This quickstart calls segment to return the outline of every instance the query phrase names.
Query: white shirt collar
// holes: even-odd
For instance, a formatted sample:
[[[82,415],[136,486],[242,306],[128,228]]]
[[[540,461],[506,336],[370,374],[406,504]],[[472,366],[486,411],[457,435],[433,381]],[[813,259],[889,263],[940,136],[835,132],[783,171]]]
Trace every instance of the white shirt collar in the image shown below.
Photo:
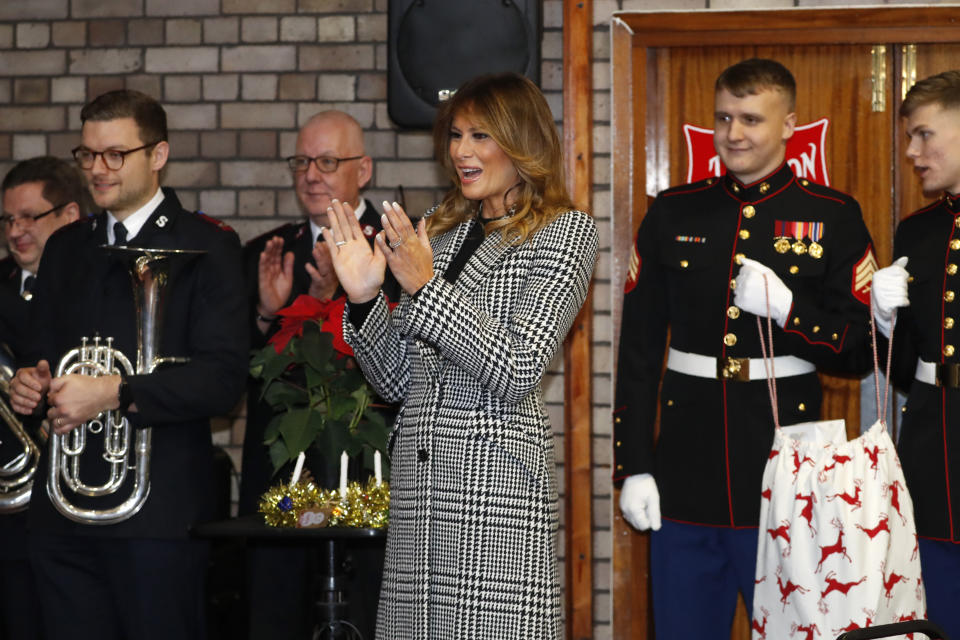
[[[313,240],[313,244],[316,244],[319,239],[321,231],[321,227],[315,224],[311,218],[309,222],[311,230],[311,235]],[[366,201],[364,198],[360,198],[359,205],[354,209],[354,213],[358,221],[359,221],[365,212],[366,208]]]
[[[20,293],[22,294],[24,290],[24,284],[27,278],[36,275],[36,274],[26,270],[26,269],[21,268],[20,285]]]
[[[146,204],[123,220],[122,223],[127,230],[127,236],[128,240],[135,238],[151,215],[161,203],[164,197],[162,189],[158,188],[157,192],[154,195]],[[114,224],[117,220],[112,213],[107,211],[107,244],[113,244],[115,240],[113,228]]]

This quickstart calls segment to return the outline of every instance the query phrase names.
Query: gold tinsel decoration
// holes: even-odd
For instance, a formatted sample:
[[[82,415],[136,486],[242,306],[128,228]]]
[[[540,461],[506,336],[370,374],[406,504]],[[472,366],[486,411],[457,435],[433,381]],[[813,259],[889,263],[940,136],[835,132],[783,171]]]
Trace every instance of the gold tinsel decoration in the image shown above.
[[[330,507],[329,526],[361,528],[385,528],[389,521],[389,484],[384,482],[377,486],[375,479],[371,478],[363,485],[355,481],[348,484],[345,499],[341,497],[338,489],[320,490],[312,481],[301,481],[292,486],[274,486],[262,495],[259,504],[259,511],[264,514],[266,525],[277,527],[296,527],[300,514],[304,509]]]

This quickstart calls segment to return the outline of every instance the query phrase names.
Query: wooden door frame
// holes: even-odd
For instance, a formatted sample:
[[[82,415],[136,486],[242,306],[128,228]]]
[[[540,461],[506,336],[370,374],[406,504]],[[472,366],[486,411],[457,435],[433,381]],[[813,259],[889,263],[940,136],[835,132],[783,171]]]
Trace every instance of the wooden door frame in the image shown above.
[[[914,7],[672,12],[614,12],[611,25],[611,110],[612,200],[611,223],[612,250],[611,284],[614,357],[610,379],[615,376],[622,304],[621,295],[631,243],[648,206],[648,199],[666,186],[664,151],[657,146],[667,133],[652,129],[664,119],[656,117],[657,100],[647,102],[646,95],[657,95],[657,79],[647,72],[653,57],[650,49],[681,46],[946,43],[960,42],[959,10],[955,7]],[[612,602],[613,638],[651,638],[649,608],[648,535],[635,532],[621,519],[614,494]],[[661,170],[657,175],[648,176],[648,168]]]

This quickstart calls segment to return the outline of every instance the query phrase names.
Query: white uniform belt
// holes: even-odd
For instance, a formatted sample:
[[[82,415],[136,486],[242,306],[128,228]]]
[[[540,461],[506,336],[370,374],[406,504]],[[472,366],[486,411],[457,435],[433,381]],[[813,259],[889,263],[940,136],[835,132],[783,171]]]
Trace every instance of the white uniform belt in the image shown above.
[[[668,354],[667,368],[678,373],[697,377],[743,381],[766,380],[766,372],[762,358],[720,358],[684,352],[670,347]],[[776,378],[782,378],[815,372],[815,366],[811,363],[794,356],[776,356],[773,361]]]
[[[960,364],[956,363],[943,364],[928,362],[918,359],[915,374],[916,379],[927,384],[938,386],[944,386],[954,388],[960,387]]]

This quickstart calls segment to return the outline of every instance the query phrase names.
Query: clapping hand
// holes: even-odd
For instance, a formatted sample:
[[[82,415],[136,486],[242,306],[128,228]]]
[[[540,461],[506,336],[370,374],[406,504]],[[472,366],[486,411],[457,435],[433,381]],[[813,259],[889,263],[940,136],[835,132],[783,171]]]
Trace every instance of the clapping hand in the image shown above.
[[[323,230],[323,237],[337,277],[351,303],[365,303],[377,296],[384,280],[386,264],[386,258],[378,243],[371,248],[350,205],[334,199],[328,211],[329,227]]]
[[[384,201],[383,232],[377,236],[376,245],[385,256],[392,273],[405,292],[411,296],[433,278],[433,259],[432,248],[427,235],[425,218],[421,218],[415,230],[410,220],[399,204]]]

